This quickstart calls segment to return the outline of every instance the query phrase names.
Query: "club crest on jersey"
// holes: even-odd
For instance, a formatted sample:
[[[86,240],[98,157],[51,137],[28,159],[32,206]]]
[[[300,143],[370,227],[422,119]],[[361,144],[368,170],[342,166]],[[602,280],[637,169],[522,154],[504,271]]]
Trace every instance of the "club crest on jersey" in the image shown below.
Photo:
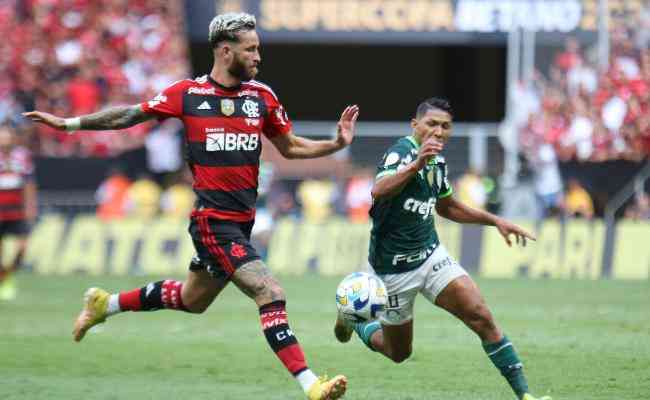
[[[235,104],[233,100],[229,99],[222,99],[220,105],[222,114],[226,116],[228,116],[232,115],[235,111]]]
[[[245,100],[242,106],[242,111],[250,118],[256,118],[260,117],[259,108],[259,104],[256,102],[252,100],[246,99],[248,100]]]

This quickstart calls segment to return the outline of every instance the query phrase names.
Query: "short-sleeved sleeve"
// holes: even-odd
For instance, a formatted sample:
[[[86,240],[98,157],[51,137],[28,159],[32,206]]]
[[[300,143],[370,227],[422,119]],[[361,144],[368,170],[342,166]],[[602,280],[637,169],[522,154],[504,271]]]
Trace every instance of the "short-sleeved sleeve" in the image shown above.
[[[183,91],[186,85],[183,81],[178,81],[168,87],[152,99],[140,104],[145,113],[156,115],[158,119],[163,119],[173,117],[180,118],[182,115],[182,103]]]
[[[264,100],[265,100],[268,112],[266,119],[263,126],[263,132],[267,137],[271,138],[276,136],[288,134],[292,128],[292,124],[283,106],[273,94],[269,93],[263,93]]]
[[[413,161],[413,156],[409,147],[399,144],[395,144],[385,152],[380,162],[377,167],[377,173],[375,179],[377,180],[385,176],[394,175],[402,168]]]
[[[437,169],[436,173],[440,175],[438,185],[438,190],[437,197],[440,198],[450,197],[453,193],[453,189],[448,179],[448,170],[446,162],[443,160],[436,163],[436,169]]]

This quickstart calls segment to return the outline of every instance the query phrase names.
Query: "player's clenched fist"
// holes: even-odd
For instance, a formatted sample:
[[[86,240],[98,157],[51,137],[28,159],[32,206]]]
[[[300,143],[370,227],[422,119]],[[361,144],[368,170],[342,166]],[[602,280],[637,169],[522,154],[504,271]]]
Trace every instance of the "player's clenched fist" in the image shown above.
[[[426,140],[421,146],[418,153],[418,157],[416,161],[418,169],[424,168],[428,161],[433,157],[439,154],[443,149],[444,145],[442,141],[438,139],[434,138],[430,138]]]

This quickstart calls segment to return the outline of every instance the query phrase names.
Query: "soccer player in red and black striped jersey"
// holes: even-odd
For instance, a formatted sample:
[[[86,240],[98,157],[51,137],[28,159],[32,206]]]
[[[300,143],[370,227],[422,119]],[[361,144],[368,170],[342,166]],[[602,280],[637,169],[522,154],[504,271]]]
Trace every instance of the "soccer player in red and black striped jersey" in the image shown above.
[[[74,339],[80,341],[89,328],[121,311],[151,311],[161,309],[173,309],[196,313],[204,312],[231,280],[244,293],[255,301],[259,309],[262,328],[270,346],[290,373],[297,379],[309,399],[337,399],[344,394],[347,382],[345,377],[339,376],[329,380],[318,378],[307,366],[303,352],[288,322],[285,293],[249,242],[255,216],[259,163],[263,134],[287,158],[315,158],[333,153],[351,144],[358,115],[358,106],[349,106],[343,112],[338,123],[337,136],[331,140],[311,140],[294,135],[291,123],[282,105],[270,87],[254,80],[261,60],[254,16],[242,13],[217,15],[210,24],[209,37],[213,49],[214,65],[210,74],[196,79],[176,82],[150,101],[137,105],[111,108],[94,114],[65,119],[37,111],[25,113],[27,118],[63,130],[89,130],[122,129],[150,119],[179,118],[184,122],[188,162],[194,177],[194,189],[198,198],[189,227],[197,254],[190,263],[188,277],[184,282],[169,280],[154,282],[133,291],[110,294],[98,288],[90,288],[85,295],[85,305],[74,325]]]
[[[20,268],[27,246],[30,227],[37,215],[36,185],[33,177],[34,169],[29,150],[16,144],[15,131],[11,126],[0,126],[0,256],[2,252],[2,241],[7,236],[13,236],[16,240],[16,252],[8,266],[0,266],[0,300],[12,300],[16,295],[16,289],[12,275]]]

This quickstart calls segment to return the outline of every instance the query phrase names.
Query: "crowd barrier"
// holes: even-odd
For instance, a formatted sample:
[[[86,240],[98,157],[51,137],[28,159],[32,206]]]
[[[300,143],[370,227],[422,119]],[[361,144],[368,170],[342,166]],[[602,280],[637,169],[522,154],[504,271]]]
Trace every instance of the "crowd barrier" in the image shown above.
[[[463,225],[439,221],[437,227],[442,241],[452,255],[471,273],[488,278],[513,278],[518,277],[572,279],[595,279],[604,278],[646,280],[650,279],[650,247],[647,240],[650,235],[650,222],[620,221],[610,233],[602,221],[571,220],[564,222],[549,220],[537,226],[527,223],[521,224],[537,235],[537,242],[531,242],[525,247],[508,247],[495,228]],[[79,216],[67,219],[59,215],[44,215],[34,229],[26,256],[26,267],[39,274],[60,274],[81,273],[94,275],[159,274],[184,274],[194,251],[187,231],[188,219],[158,218],[151,220],[123,220],[105,223],[92,216]],[[322,224],[312,224],[292,219],[284,219],[277,222],[267,253],[267,262],[275,273],[295,275],[310,273],[326,275],[340,275],[365,268],[370,225],[366,224],[353,224],[341,218],[333,218]],[[6,262],[12,253],[10,249],[2,252]]]

